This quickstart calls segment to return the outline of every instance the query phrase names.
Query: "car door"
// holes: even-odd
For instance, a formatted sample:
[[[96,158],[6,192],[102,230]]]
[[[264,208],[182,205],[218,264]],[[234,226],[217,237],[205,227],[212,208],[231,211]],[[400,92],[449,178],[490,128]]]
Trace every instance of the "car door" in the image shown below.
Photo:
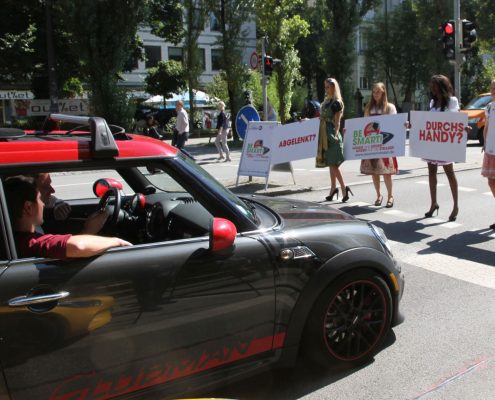
[[[208,237],[142,245],[111,250],[96,258],[65,261],[32,258],[13,260],[0,277],[0,316],[1,360],[11,396],[14,400],[31,399],[105,399],[170,382],[270,351],[273,345],[274,321],[274,302],[273,267],[270,252],[255,238],[238,236],[233,248],[216,253],[208,251]]]

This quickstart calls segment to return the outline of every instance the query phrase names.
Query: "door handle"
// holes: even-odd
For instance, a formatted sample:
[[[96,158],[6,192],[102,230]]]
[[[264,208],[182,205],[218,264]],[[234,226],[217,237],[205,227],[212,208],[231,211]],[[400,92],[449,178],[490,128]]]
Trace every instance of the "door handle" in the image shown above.
[[[12,307],[20,307],[46,303],[56,301],[68,297],[71,293],[64,291],[58,293],[37,295],[29,296],[21,296],[13,298],[9,300],[8,305]]]

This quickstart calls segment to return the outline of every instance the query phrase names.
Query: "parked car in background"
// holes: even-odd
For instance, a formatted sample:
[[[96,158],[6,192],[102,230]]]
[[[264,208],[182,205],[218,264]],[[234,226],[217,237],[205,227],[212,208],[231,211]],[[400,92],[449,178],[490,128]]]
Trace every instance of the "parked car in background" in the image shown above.
[[[484,93],[479,95],[468,103],[465,108],[460,111],[468,114],[468,121],[469,125],[472,129],[468,135],[468,139],[475,140],[479,140],[479,142],[482,146],[484,144],[483,131],[485,124],[485,109],[488,103],[492,102],[492,97],[490,93]]]

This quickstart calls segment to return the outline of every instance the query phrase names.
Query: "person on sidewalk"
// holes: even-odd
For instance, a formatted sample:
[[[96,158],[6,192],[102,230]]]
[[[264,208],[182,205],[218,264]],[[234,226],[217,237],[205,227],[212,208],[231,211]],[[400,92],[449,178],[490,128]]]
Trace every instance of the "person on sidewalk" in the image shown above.
[[[491,94],[492,98],[492,102],[488,104],[485,111],[486,117],[486,121],[483,133],[484,139],[484,144],[482,150],[484,152],[483,165],[482,163],[481,175],[488,179],[488,184],[493,195],[495,198],[495,155],[486,152],[486,148],[488,136],[489,124],[489,115],[492,108],[495,107],[495,80],[492,80],[490,87]],[[488,227],[495,230],[495,223],[491,225]],[[495,123],[493,120],[492,123]]]
[[[438,166],[442,166],[448,179],[453,199],[453,208],[448,221],[455,221],[459,212],[458,203],[458,185],[452,162],[448,161],[434,160],[424,160],[427,162],[429,175],[429,184],[431,203],[429,211],[425,213],[425,217],[432,217],[435,211],[438,215],[439,207],[437,200],[437,174]],[[431,98],[430,105],[430,111],[435,112],[459,112],[459,107],[458,99],[453,96],[453,88],[448,78],[443,75],[433,75],[430,81]]]
[[[185,143],[188,139],[189,135],[189,124],[188,115],[184,107],[183,101],[179,100],[176,103],[176,113],[177,111],[176,125],[174,130],[172,142],[172,146],[176,147],[189,157],[194,160],[194,157],[190,154],[184,149]]]
[[[382,176],[387,190],[387,200],[386,207],[391,208],[394,204],[394,199],[392,189],[392,175],[398,174],[398,166],[396,157],[390,157],[379,159],[369,159],[361,161],[360,169],[361,173],[372,176],[374,186],[376,193],[376,199],[374,203],[375,206],[381,206],[383,199],[380,188],[380,176]],[[378,82],[373,85],[372,91],[372,95],[365,109],[364,116],[372,116],[388,114],[397,114],[394,104],[388,102],[386,90],[384,83]]]
[[[153,115],[148,115],[146,118],[146,125],[143,129],[143,135],[146,136],[156,139],[161,140],[163,139],[162,135],[159,132],[156,126],[156,120],[155,120]]]
[[[344,109],[344,105],[341,94],[338,82],[333,78],[327,78],[324,82],[325,92],[326,96],[324,101],[321,105],[320,116],[320,121],[316,162],[316,167],[319,168],[329,167],[331,186],[329,195],[325,199],[328,201],[332,201],[335,194],[338,200],[339,192],[336,183],[337,179],[341,188],[343,197],[341,202],[346,202],[349,198],[349,193],[353,194],[350,188],[345,185],[342,174],[339,167],[344,161],[343,148],[343,141],[340,132],[340,124]]]
[[[216,129],[218,130],[217,135],[215,139],[215,145],[219,154],[218,160],[224,160],[223,150],[226,155],[225,162],[230,162],[230,151],[227,143],[227,139],[229,130],[229,122],[227,117],[225,113],[225,102],[220,101],[217,106],[219,113],[217,117],[217,124]]]

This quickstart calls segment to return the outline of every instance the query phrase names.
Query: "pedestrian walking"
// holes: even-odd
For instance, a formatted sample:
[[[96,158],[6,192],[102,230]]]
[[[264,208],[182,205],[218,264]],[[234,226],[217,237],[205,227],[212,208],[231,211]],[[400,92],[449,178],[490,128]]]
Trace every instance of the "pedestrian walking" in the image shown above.
[[[183,101],[180,100],[176,102],[176,106],[175,108],[177,113],[176,124],[173,135],[172,146],[176,147],[189,157],[194,160],[194,157],[185,150],[185,143],[188,139],[189,133],[189,124],[188,115],[184,107]]]
[[[331,186],[329,195],[325,199],[332,202],[334,195],[338,200],[339,192],[335,182],[339,181],[343,197],[341,202],[346,202],[349,198],[349,194],[353,194],[350,188],[345,184],[339,167],[344,160],[342,135],[340,133],[340,124],[344,109],[344,105],[341,94],[338,82],[333,78],[328,78],[324,81],[325,93],[325,99],[321,106],[318,142],[316,161],[316,167],[321,168],[329,166]]]
[[[495,155],[486,153],[485,148],[487,142],[489,125],[489,115],[492,107],[495,107],[495,80],[492,80],[490,88],[492,98],[492,102],[488,104],[485,111],[486,117],[486,121],[483,133],[484,139],[484,143],[482,151],[484,151],[484,155],[482,167],[481,174],[488,179],[488,184],[493,195],[495,198]],[[495,229],[495,223],[489,226],[490,229]],[[492,123],[495,123],[493,120]]]
[[[217,108],[219,112],[217,119],[217,124],[216,129],[218,130],[217,135],[215,139],[215,145],[219,154],[218,160],[223,160],[224,158],[223,152],[225,152],[226,157],[225,162],[231,162],[229,148],[227,143],[227,139],[229,130],[229,122],[227,117],[225,113],[225,102],[219,101]]]
[[[437,174],[438,166],[442,166],[448,179],[453,199],[453,208],[448,221],[455,221],[459,212],[458,201],[458,185],[452,162],[448,161],[434,160],[424,160],[427,162],[429,175],[429,185],[431,201],[431,205],[429,211],[425,213],[425,217],[432,217],[435,212],[438,214],[439,210],[439,205],[437,201]],[[435,112],[459,112],[459,107],[458,99],[453,96],[453,88],[448,78],[443,75],[433,75],[430,81],[431,100],[430,103],[430,111]]]
[[[384,200],[380,189],[380,176],[382,176],[387,190],[387,200],[386,207],[391,208],[394,204],[394,200],[392,188],[392,175],[398,174],[398,165],[396,157],[390,157],[388,158],[361,160],[360,170],[362,174],[371,175],[376,193],[376,199],[374,203],[375,206],[380,206]],[[364,116],[373,116],[387,114],[398,114],[394,104],[388,102],[385,84],[381,82],[378,82],[373,85],[371,98],[365,108]]]

